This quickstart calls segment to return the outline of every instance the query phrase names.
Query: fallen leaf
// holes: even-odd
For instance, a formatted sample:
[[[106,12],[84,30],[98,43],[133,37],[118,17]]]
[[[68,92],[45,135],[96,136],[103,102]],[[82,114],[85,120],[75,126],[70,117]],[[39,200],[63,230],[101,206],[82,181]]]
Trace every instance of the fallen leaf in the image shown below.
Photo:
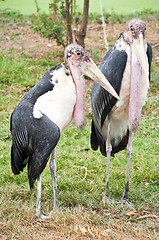
[[[106,198],[107,200],[105,193],[103,193],[104,196],[102,202],[103,200],[103,204],[105,207]]]
[[[133,210],[124,214],[127,216],[131,216],[139,213],[139,211],[137,210]]]
[[[79,228],[83,235],[85,235],[87,232],[86,228],[82,226],[79,226]]]
[[[77,234],[78,232],[78,226],[74,226],[74,230]]]
[[[154,115],[157,115],[158,113],[158,111],[156,110],[154,110]]]
[[[107,232],[113,232],[111,231],[113,230],[109,229],[104,230]]]
[[[119,225],[122,223],[119,221],[116,223]]]
[[[99,229],[99,231],[106,239],[110,239],[110,238],[106,232],[102,230]]]
[[[110,216],[110,213],[105,213],[102,215],[106,216]]]
[[[88,231],[93,237],[94,239],[94,235],[89,227],[88,226]]]
[[[99,234],[99,233],[98,229],[95,229],[96,235],[97,238]]]
[[[138,219],[152,218],[157,218],[155,219],[159,220],[158,217],[158,216],[151,214],[146,214],[148,215],[144,215],[137,218]]]

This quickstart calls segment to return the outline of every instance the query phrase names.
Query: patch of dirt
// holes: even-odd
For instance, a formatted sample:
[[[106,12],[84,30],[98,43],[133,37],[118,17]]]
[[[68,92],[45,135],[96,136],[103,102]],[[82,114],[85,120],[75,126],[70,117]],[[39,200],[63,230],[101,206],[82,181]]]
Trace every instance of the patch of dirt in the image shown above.
[[[22,52],[26,54],[30,54],[34,56],[35,57],[40,58],[51,51],[55,51],[61,49],[61,47],[57,46],[56,42],[43,38],[30,27],[29,26],[23,27],[16,25],[18,26],[14,26],[14,28],[7,27],[7,29],[3,30],[4,29],[0,29],[1,35],[2,40],[1,41],[0,48],[3,52],[3,50],[16,49],[20,52]]]
[[[23,27],[15,23],[15,24],[8,26],[4,28],[0,28],[0,34],[1,38],[0,45],[0,50],[2,51],[12,49],[16,49],[16,51],[31,55],[34,57],[41,58],[46,54],[52,52],[56,53],[56,52],[60,53],[61,59],[63,59],[64,51],[63,46],[57,46],[55,41],[44,38],[38,33],[36,32],[29,26]],[[95,23],[90,23],[87,28],[87,35],[85,41],[85,48],[96,63],[96,64],[100,64],[102,59],[106,52],[104,38],[103,29],[103,25]],[[153,61],[159,62],[159,23],[156,21],[147,21],[146,24],[146,40],[152,45],[153,51]],[[127,24],[122,24],[117,23],[117,24],[106,24],[107,40],[110,48],[114,44],[121,32],[127,30]],[[86,93],[92,87],[93,81],[86,81]],[[56,59],[56,54],[52,57]],[[87,106],[90,112],[89,106]]]
[[[100,52],[101,53],[102,51],[101,57],[103,57],[104,56],[106,51],[104,45],[104,39],[103,28],[101,24],[90,24],[88,27],[87,31],[86,44],[86,49],[95,48],[97,48]],[[153,55],[154,61],[158,60],[159,62],[159,22],[155,21],[149,21],[144,23],[146,23],[146,41],[150,43],[152,45],[153,51]],[[122,24],[116,23],[118,24],[108,24],[106,25],[107,37],[108,44],[111,43],[111,45],[114,44],[121,32],[127,30],[127,24]]]
[[[60,51],[63,53],[63,47],[57,45],[55,41],[46,39],[42,37],[37,33],[29,26],[23,27],[15,24],[15,26],[11,27],[6,27],[5,29],[1,28],[0,31],[1,36],[0,47],[1,50],[11,49],[15,48],[20,51],[22,51],[27,54],[27,53],[37,57],[41,57],[51,51],[53,52]],[[87,30],[87,35],[85,41],[85,48],[89,53],[92,49],[98,51],[100,59],[96,62],[101,62],[101,58],[104,56],[106,51],[104,45],[104,41],[103,28],[101,24],[93,23],[88,25]],[[159,47],[158,43],[159,37],[159,23],[156,21],[150,21],[145,23],[147,27],[146,34],[146,40],[152,45],[154,54],[153,55],[155,60],[159,58],[159,53],[158,49]],[[115,43],[116,40],[121,32],[127,29],[127,24],[122,24],[117,23],[117,24],[106,24],[107,37],[108,45],[111,41],[111,45]]]

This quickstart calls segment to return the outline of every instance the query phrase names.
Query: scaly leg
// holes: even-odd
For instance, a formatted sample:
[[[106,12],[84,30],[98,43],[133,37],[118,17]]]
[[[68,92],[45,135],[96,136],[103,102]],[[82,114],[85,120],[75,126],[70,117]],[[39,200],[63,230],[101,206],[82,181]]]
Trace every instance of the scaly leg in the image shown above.
[[[56,156],[56,150],[55,147],[52,153],[50,164],[50,168],[52,179],[53,188],[54,198],[54,207],[56,208],[58,203],[57,196],[57,187],[56,172],[56,160],[55,162]]]
[[[129,135],[129,136],[127,148],[127,163],[126,172],[125,183],[125,187],[122,199],[124,200],[128,200],[129,183],[129,175],[130,163],[132,151],[132,146],[133,134],[130,130]]]
[[[110,159],[112,148],[111,144],[110,137],[111,123],[110,116],[108,116],[108,129],[107,134],[106,147],[107,159],[107,163],[106,178],[106,186],[105,184],[106,188],[106,196],[109,197],[109,171],[110,163]]]
[[[40,217],[41,215],[41,173],[37,179],[37,195],[36,210],[36,216]]]
[[[41,212],[41,173],[37,179],[37,195],[36,210],[36,216],[42,219],[46,219],[50,217],[48,216],[42,215]]]

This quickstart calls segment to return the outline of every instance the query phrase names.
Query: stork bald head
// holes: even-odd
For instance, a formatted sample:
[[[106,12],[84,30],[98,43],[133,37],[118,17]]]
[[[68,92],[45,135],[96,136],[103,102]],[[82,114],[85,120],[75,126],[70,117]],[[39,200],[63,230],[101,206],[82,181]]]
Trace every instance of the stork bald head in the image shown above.
[[[111,94],[116,98],[119,99],[119,98],[114,89],[110,84],[109,82],[101,72],[99,69],[90,57],[86,51],[82,46],[75,44],[71,44],[66,47],[64,55],[65,56],[65,60],[68,64],[68,66],[72,75],[74,82],[76,82],[76,79],[74,78],[78,77],[77,74],[81,74],[85,75],[89,77],[95,81],[104,88]],[[75,73],[76,71],[76,75]]]
[[[80,129],[82,129],[84,124],[84,112],[85,84],[85,80],[83,75],[85,75],[89,77],[95,81],[99,84],[115,97],[118,99],[119,98],[117,94],[114,89],[109,82],[102,73],[93,61],[89,56],[85,49],[81,46],[76,44],[71,44],[66,47],[64,55],[65,57],[66,65],[67,63],[74,82],[76,90],[76,104],[74,110],[74,118],[76,126]]]
[[[145,36],[146,24],[141,20],[137,18],[132,20],[128,23],[128,30],[130,36],[132,36],[130,37],[135,39],[139,38],[140,33],[142,33],[144,39]]]
[[[74,66],[80,66],[81,62],[87,61],[86,62],[90,60],[90,58],[88,54],[85,49],[81,46],[76,44],[71,44],[67,46],[65,50],[65,59],[68,63],[68,60],[72,60],[70,61],[72,62]]]

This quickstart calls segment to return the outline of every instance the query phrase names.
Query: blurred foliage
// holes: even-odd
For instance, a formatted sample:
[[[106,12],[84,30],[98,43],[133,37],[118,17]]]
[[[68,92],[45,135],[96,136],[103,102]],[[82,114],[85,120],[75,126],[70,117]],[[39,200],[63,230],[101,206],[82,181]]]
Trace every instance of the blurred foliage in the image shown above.
[[[39,7],[37,5],[37,14],[33,16],[32,21],[32,25],[35,31],[39,32],[42,36],[47,38],[49,39],[53,39],[56,41],[57,45],[62,45],[64,48],[67,44],[66,25],[66,20],[65,5],[65,1],[63,0],[55,0],[53,3],[49,4],[50,14],[42,13]]]
[[[43,36],[50,39],[55,39],[58,45],[62,45],[64,48],[67,44],[66,28],[65,17],[64,5],[63,1],[56,0],[56,7],[55,5],[54,8],[58,12],[56,17],[52,15],[54,13],[46,14],[45,13],[41,14],[35,15],[32,22],[34,30],[37,31]],[[144,9],[144,10],[140,12],[136,11],[135,10],[133,14],[124,15],[120,14],[116,14],[113,10],[111,13],[104,13],[104,17],[106,22],[109,23],[122,23],[126,22],[131,19],[137,17],[142,19],[143,20],[150,20],[154,19],[159,20],[159,12],[157,11],[155,12],[151,9]],[[90,22],[95,21],[102,24],[101,15],[96,13],[91,13],[90,12],[88,21]],[[82,13],[77,11],[76,14],[76,23],[79,24],[82,18]],[[73,15],[71,12],[71,18],[73,21]],[[50,4],[50,9],[54,7]]]
[[[36,15],[32,22],[34,30],[38,32],[44,37],[49,38],[47,39],[52,39],[56,40],[57,45],[62,45],[64,48],[66,45],[66,34],[64,21],[62,24],[62,21],[64,20],[60,19],[61,23],[60,25],[59,22],[60,21],[54,20],[49,16],[46,14],[41,14],[37,16]]]
[[[1,22],[0,25],[6,23],[6,21],[17,22],[17,20],[26,24],[30,23],[34,30],[40,34],[44,37],[50,39],[54,39],[58,45],[65,47],[68,42],[67,40],[66,23],[65,0],[55,0],[54,3],[49,4],[50,14],[43,13],[37,4],[37,13],[30,16],[26,16],[16,10],[4,9],[0,11]],[[107,23],[124,23],[133,18],[137,17],[143,20],[150,20],[154,19],[159,20],[159,11],[154,11],[151,9],[144,9],[143,11],[139,12],[135,10],[132,14],[124,15],[120,14],[116,14],[112,9],[111,13],[104,12],[104,18]],[[88,21],[93,22],[101,23],[102,25],[101,15],[97,13],[90,13]],[[80,24],[82,17],[82,13],[76,10],[75,17],[76,24]],[[74,14],[72,9],[74,5],[70,5],[70,14],[71,20],[73,23]]]
[[[151,9],[143,9],[141,12],[134,10],[135,11],[131,14],[124,15],[122,14],[118,14],[113,11],[113,9],[111,13],[104,12],[104,15],[103,13],[106,22],[109,23],[124,23],[128,21],[133,18],[141,18],[143,20],[150,20],[154,19],[159,20],[159,11],[154,11]],[[90,13],[89,18],[89,22],[96,20],[97,22],[102,24],[101,15],[96,13]]]
[[[3,10],[0,10],[0,26],[3,26],[5,24],[22,23],[27,24],[27,20],[29,20],[29,16],[25,16],[20,12],[16,10],[12,10],[8,8],[4,8]]]

